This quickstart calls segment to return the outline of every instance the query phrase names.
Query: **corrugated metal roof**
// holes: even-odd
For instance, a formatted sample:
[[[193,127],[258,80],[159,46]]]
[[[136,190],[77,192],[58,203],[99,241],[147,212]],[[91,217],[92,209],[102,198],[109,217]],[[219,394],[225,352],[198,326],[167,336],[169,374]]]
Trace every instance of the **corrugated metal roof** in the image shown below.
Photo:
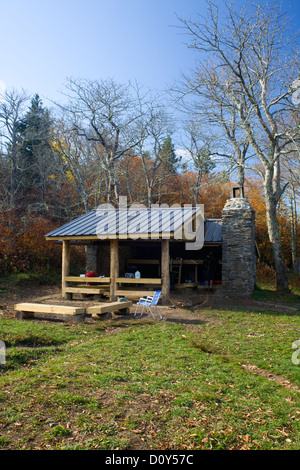
[[[204,243],[221,243],[222,241],[222,219],[207,219],[205,223],[204,233],[205,233],[204,239]]]
[[[192,220],[196,213],[196,208],[190,207],[179,208],[135,209],[129,208],[127,211],[123,210],[95,209],[64,225],[50,232],[45,236],[50,238],[55,237],[85,237],[96,236],[100,238],[112,238],[116,236],[149,234],[150,233],[159,235],[168,232],[172,234],[176,233],[181,230],[183,224],[187,224]],[[205,242],[220,242],[222,233],[220,220],[216,219],[205,220]]]

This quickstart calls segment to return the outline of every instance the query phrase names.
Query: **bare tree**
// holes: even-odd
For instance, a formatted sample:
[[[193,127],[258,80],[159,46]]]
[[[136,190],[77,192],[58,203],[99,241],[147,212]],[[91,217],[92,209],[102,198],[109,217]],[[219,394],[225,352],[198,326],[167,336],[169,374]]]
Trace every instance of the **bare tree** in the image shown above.
[[[72,128],[79,137],[84,137],[87,142],[93,142],[101,154],[101,164],[107,175],[107,185],[106,202],[112,202],[118,200],[117,163],[122,156],[130,155],[142,137],[137,133],[138,121],[141,116],[140,98],[138,90],[132,86],[119,84],[111,80],[98,81],[69,79],[67,86],[69,102],[64,107],[72,122]]]
[[[22,202],[21,184],[23,174],[20,165],[20,147],[19,143],[20,137],[20,123],[25,111],[25,106],[29,99],[25,92],[20,92],[14,90],[6,91],[0,98],[0,115],[1,161],[1,170],[2,174],[1,185],[1,205],[3,210],[8,211],[15,211]]]
[[[182,26],[192,39],[191,47],[199,52],[199,64],[192,77],[185,81],[184,95],[193,94],[197,99],[195,113],[202,105],[214,110],[210,115],[212,123],[223,129],[229,143],[233,144],[236,150],[240,147],[241,153],[237,160],[238,165],[246,168],[245,159],[249,147],[256,158],[246,164],[253,169],[255,161],[261,163],[257,167],[264,184],[266,207],[266,217],[269,237],[271,242],[277,278],[277,290],[288,291],[288,279],[286,266],[282,251],[281,240],[277,217],[277,207],[285,188],[281,181],[280,164],[282,156],[290,151],[288,147],[291,141],[292,127],[292,114],[295,108],[291,98],[293,92],[292,85],[298,65],[298,53],[294,49],[295,39],[288,27],[288,19],[276,3],[237,8],[224,2],[224,11],[219,9],[212,0],[207,1],[208,17],[196,22],[181,19]]]
[[[203,176],[208,174],[215,168],[216,164],[213,158],[213,149],[214,135],[207,130],[203,128],[202,124],[194,120],[190,120],[185,124],[184,128],[186,139],[184,139],[183,149],[185,154],[186,165],[189,165],[189,161],[191,161],[193,170],[196,171],[197,175],[196,183],[193,191],[194,193],[194,202],[197,206],[199,202],[200,190],[203,180]]]
[[[85,212],[87,212],[98,205],[101,192],[100,188],[102,182],[106,180],[101,164],[99,163],[100,153],[95,147],[95,143],[87,141],[84,137],[78,135],[76,131],[71,128],[66,120],[61,120],[56,124],[55,135],[53,145],[56,164],[56,173],[55,177],[61,177],[73,190],[77,197],[77,203],[74,204],[73,210],[79,206],[84,208]]]
[[[140,135],[143,137],[140,141],[137,147],[137,151],[142,160],[142,166],[145,179],[145,183],[147,191],[147,204],[149,208],[152,203],[156,189],[160,188],[162,184],[166,179],[169,173],[165,167],[161,153],[163,144],[167,137],[171,134],[173,127],[170,118],[161,105],[152,100],[148,107],[143,119],[140,119]],[[155,195],[159,197],[159,193]]]

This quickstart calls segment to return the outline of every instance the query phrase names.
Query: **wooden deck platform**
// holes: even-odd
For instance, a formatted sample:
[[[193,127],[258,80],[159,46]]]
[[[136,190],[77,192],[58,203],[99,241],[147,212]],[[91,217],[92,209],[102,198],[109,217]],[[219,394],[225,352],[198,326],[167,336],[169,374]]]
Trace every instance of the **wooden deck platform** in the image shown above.
[[[14,306],[15,313],[15,317],[19,319],[26,319],[33,318],[35,313],[43,314],[53,316],[59,316],[61,320],[66,321],[82,322],[86,317],[94,315],[99,316],[110,313],[125,314],[129,313],[132,302],[130,301],[118,302],[99,303],[98,305],[87,307],[83,307],[60,305],[54,305],[35,303],[19,303]]]

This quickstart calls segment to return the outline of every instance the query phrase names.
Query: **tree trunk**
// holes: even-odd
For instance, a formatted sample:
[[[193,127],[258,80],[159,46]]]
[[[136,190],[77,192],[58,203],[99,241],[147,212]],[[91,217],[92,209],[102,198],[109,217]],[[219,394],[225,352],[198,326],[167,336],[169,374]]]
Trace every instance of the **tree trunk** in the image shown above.
[[[198,171],[197,180],[195,190],[195,196],[194,194],[195,200],[195,206],[197,206],[199,198],[200,187],[201,185],[202,176],[201,171]]]
[[[277,217],[277,202],[274,194],[273,189],[271,184],[265,183],[266,209],[266,217],[269,237],[271,244],[275,267],[277,279],[277,291],[281,293],[287,293],[289,290],[289,283],[286,265],[282,251],[281,239]]]
[[[110,161],[109,161],[107,166],[108,170],[108,184],[107,197],[107,201],[105,202],[112,204],[113,202],[117,202],[117,191],[116,184],[115,171],[114,162]]]
[[[292,193],[290,197],[290,204],[291,202],[290,211],[290,221],[291,243],[291,247],[292,267],[293,269],[296,273],[296,269],[297,247],[297,206],[294,186],[292,184]]]
[[[147,204],[150,209],[152,202],[152,187],[148,185],[147,190]]]
[[[244,166],[240,165],[238,168],[238,183],[237,183],[239,187],[244,187],[245,173]]]

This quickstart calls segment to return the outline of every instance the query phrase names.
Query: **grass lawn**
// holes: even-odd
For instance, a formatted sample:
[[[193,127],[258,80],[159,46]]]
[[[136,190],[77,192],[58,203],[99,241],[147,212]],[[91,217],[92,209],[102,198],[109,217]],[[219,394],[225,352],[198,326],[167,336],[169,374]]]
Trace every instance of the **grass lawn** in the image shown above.
[[[6,344],[6,364],[0,366],[0,449],[95,449],[170,450],[221,449],[294,450],[300,447],[299,401],[300,383],[300,367],[292,357],[292,343],[300,338],[300,315],[237,308],[233,310],[214,309],[194,311],[193,320],[183,323],[168,321],[168,309],[163,322],[153,322],[149,317],[139,320],[128,318],[95,323],[71,324],[34,321],[19,321],[7,318],[0,319],[0,339]]]

